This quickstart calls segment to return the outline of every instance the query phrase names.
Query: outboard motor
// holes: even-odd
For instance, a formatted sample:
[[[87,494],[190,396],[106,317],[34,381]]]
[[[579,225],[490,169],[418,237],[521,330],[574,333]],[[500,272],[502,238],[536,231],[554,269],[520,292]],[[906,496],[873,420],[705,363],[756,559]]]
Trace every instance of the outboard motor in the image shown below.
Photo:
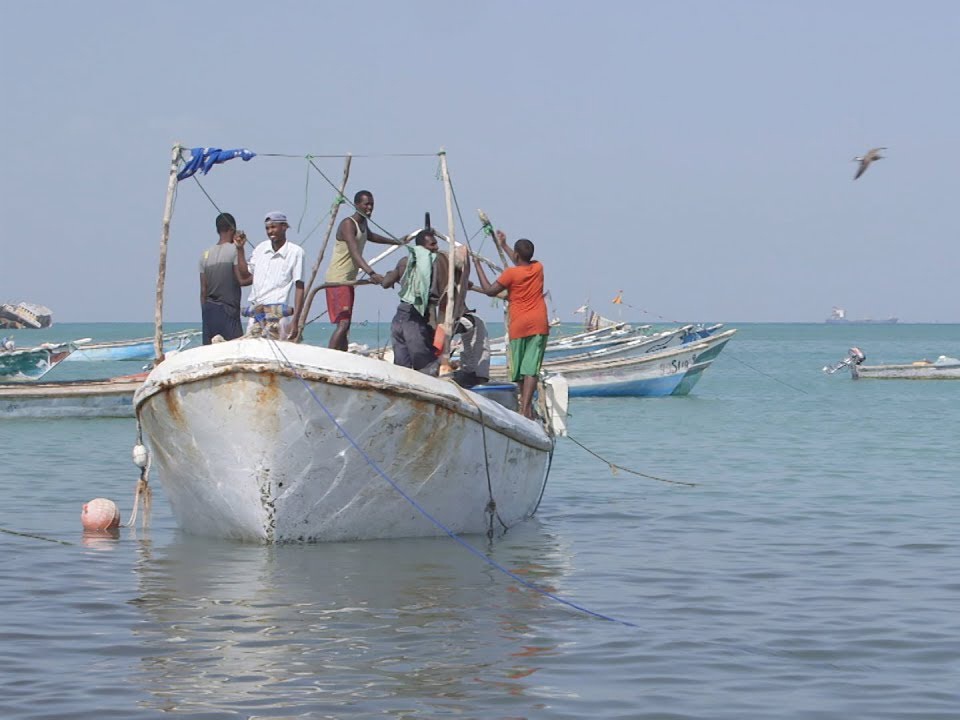
[[[822,367],[822,371],[829,374],[833,374],[840,370],[851,366],[855,367],[860,365],[865,361],[866,357],[864,353],[857,347],[851,347],[848,352],[848,356],[839,362],[831,366]]]

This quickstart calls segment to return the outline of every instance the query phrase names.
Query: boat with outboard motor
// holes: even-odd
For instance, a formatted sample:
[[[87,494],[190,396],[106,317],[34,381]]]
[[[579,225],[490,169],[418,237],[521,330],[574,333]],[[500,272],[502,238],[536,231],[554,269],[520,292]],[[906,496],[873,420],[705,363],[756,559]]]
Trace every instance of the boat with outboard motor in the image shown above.
[[[865,365],[866,355],[857,347],[851,347],[847,357],[831,366],[824,367],[823,371],[828,374],[834,374],[844,369],[850,369],[851,379],[922,379],[937,380],[960,379],[960,359],[941,355],[935,361],[925,360],[899,364]]]

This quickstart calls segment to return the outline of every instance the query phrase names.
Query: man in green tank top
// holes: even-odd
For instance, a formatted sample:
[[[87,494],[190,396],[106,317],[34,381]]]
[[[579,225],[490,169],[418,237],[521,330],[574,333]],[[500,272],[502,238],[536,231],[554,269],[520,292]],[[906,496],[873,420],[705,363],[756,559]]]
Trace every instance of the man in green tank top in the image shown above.
[[[364,271],[372,281],[379,284],[384,279],[371,268],[363,258],[363,250],[367,241],[389,245],[404,244],[399,240],[391,239],[378,234],[369,229],[368,220],[374,209],[374,199],[371,192],[362,189],[354,195],[355,213],[341,221],[338,227],[332,255],[325,277],[325,283],[345,283],[355,281],[360,270]],[[328,344],[328,348],[346,351],[348,346],[348,334],[351,323],[355,297],[355,288],[351,284],[326,289],[327,308],[329,321],[336,326]]]

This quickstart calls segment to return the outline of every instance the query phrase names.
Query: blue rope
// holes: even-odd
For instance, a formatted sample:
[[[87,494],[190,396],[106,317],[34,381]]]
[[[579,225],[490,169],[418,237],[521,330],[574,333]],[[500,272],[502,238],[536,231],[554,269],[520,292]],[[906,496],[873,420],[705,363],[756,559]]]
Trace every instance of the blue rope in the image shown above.
[[[576,610],[600,619],[621,624],[630,627],[637,627],[635,624],[599,613],[560,597],[529,582],[487,556],[463,540],[432,515],[399,487],[357,443],[316,395],[309,385],[275,342],[268,338],[271,348],[280,363],[281,357],[302,383],[310,395],[339,431],[375,471],[379,475],[397,492],[419,512],[452,539],[474,555],[523,586]]]

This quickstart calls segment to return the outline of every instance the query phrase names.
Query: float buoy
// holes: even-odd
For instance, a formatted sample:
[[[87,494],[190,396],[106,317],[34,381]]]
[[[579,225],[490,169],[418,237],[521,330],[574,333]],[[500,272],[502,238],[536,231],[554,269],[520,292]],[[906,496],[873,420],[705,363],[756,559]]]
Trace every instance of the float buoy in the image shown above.
[[[98,531],[118,528],[120,524],[120,515],[119,510],[113,501],[105,498],[96,498],[83,505],[81,516],[81,522],[84,530]]]

